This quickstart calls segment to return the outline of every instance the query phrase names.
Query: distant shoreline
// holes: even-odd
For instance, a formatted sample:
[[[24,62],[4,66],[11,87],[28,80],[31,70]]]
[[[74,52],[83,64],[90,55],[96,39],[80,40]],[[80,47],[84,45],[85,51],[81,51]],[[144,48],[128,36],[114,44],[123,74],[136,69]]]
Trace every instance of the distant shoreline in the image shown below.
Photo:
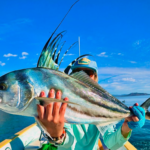
[[[113,95],[119,97],[132,96],[139,96],[150,95],[150,94],[146,93],[131,93],[129,94],[116,95]]]

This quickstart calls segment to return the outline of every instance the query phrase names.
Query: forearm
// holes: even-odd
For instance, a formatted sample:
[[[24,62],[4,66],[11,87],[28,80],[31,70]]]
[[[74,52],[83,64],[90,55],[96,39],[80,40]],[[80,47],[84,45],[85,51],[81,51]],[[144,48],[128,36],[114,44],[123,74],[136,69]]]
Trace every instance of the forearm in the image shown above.
[[[121,132],[121,127],[116,131],[115,132],[112,128],[108,130],[107,130],[103,137],[105,145],[110,149],[113,150],[115,150],[121,147],[125,144],[126,140],[127,142],[130,136],[131,136],[131,132],[128,133],[127,138],[124,138],[124,137]]]

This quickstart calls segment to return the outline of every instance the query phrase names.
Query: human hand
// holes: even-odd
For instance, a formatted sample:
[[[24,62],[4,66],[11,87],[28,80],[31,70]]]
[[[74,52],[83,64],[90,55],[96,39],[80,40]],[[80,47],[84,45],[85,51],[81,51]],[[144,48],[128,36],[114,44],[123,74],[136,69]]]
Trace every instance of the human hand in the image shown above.
[[[59,102],[54,102],[56,103],[51,103],[46,106],[37,105],[38,118],[43,125],[44,125],[47,130],[47,131],[51,136],[52,137],[60,137],[62,135],[63,131],[64,124],[65,120],[64,117],[67,105],[67,103],[62,103],[62,104]],[[57,91],[55,97],[55,90],[53,89],[52,88],[49,92],[48,97],[51,98],[61,99],[62,95],[61,91]],[[40,94],[40,97],[46,97],[44,92],[43,90]],[[68,101],[68,98],[64,98],[65,101]]]
[[[122,126],[122,135],[125,137],[127,137],[128,133],[132,130],[134,129],[141,128],[145,123],[145,111],[142,107],[138,106],[138,103],[136,103],[133,107],[129,107],[135,116],[132,116],[125,118],[125,120]]]
[[[141,128],[145,123],[145,111],[142,107],[138,106],[137,102],[135,106],[134,104],[134,106],[130,108],[133,113],[134,114],[136,119],[135,119],[134,123],[133,121],[128,122],[128,124],[129,128],[133,130],[134,129]]]

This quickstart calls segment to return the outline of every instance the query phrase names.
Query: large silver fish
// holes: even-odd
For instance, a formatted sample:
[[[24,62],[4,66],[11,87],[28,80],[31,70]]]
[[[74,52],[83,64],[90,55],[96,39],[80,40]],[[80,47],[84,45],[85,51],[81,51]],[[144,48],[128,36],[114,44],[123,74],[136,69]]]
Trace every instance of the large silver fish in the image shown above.
[[[122,103],[106,91],[97,83],[91,79],[90,79],[88,75],[82,71],[75,73],[71,76],[63,72],[57,71],[58,67],[54,60],[53,54],[53,50],[58,48],[56,47],[59,38],[63,36],[60,32],[50,43],[51,44],[46,43],[44,47],[41,55],[39,59],[37,68],[25,69],[11,72],[7,74],[0,77],[0,109],[8,113],[27,116],[37,116],[36,104],[44,104],[57,101],[59,101],[55,99],[41,98],[38,97],[41,91],[45,91],[48,96],[49,89],[53,88],[56,90],[61,90],[63,94],[62,98],[63,97],[68,97],[69,99],[68,105],[65,116],[67,123],[88,124],[94,124],[98,126],[102,126],[110,124],[121,120],[130,115],[130,111],[126,105]],[[146,112],[150,103],[150,99],[149,99],[141,106],[146,110]],[[147,112],[148,118],[149,118],[148,112]],[[64,101],[59,100],[63,103]],[[67,68],[71,66],[69,65]]]
[[[80,58],[86,56],[86,55],[81,56],[76,59],[66,68],[64,72],[58,71],[61,61],[58,66],[58,61],[59,55],[64,43],[60,46],[60,41],[63,36],[64,31],[60,33],[52,39],[56,29],[46,43],[40,56],[38,63],[37,68],[25,69],[11,72],[7,74],[0,77],[0,110],[4,111],[8,113],[13,114],[28,116],[37,116],[37,108],[36,104],[46,105],[51,102],[57,102],[55,101],[64,102],[64,100],[59,100],[47,98],[40,98],[38,97],[41,91],[45,91],[48,96],[49,89],[61,90],[63,94],[62,97],[69,97],[69,102],[64,103],[68,103],[67,109],[65,115],[66,122],[70,123],[83,124],[94,124],[98,126],[103,126],[117,122],[131,115],[131,114],[127,106],[119,101],[105,90],[97,83],[91,79],[90,79],[88,75],[82,71],[75,73],[72,76],[68,75],[69,70],[74,62]],[[150,113],[148,112],[148,108],[150,104],[150,99],[149,99],[141,105],[145,109],[146,113],[146,118],[149,119],[150,117]],[[61,47],[56,57],[55,56],[56,51],[59,46]],[[74,45],[73,44],[69,49]]]

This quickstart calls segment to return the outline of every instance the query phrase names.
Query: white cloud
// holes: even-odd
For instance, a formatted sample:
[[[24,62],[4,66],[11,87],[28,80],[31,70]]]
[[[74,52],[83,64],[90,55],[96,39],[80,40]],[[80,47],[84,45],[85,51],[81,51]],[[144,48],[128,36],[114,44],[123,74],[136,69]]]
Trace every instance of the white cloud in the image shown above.
[[[123,81],[128,81],[135,82],[135,79],[131,78],[122,78]]]
[[[103,52],[101,53],[96,56],[103,57],[108,57],[108,55],[104,55],[107,53],[105,52]]]
[[[109,67],[102,67],[98,69],[99,73],[98,75],[99,79],[99,84],[109,92],[116,95],[128,93],[137,92],[150,93],[149,87],[150,85],[150,77],[149,79],[150,73],[150,69],[140,68],[127,68]]]
[[[124,74],[131,75],[150,75],[150,69],[135,68],[126,68],[112,67],[102,67],[98,69],[100,75],[101,74],[105,74],[118,75],[116,74],[123,75],[123,74],[126,75]]]
[[[138,62],[132,61],[129,62],[132,63],[136,63]]]
[[[70,56],[75,54],[66,54],[66,56]]]
[[[30,55],[26,52],[22,52],[22,56],[26,55]]]
[[[133,43],[133,47],[139,47],[144,40],[137,40],[137,41]]]
[[[0,66],[4,66],[6,64],[0,61]]]
[[[105,88],[109,86],[108,84],[99,84],[104,88]]]
[[[112,84],[112,87],[116,89],[117,90],[123,90],[124,87],[120,85]]]
[[[19,57],[19,59],[26,59],[28,57],[25,56],[21,56],[23,57]]]
[[[2,56],[7,57],[17,57],[17,55],[15,54],[7,53],[9,54],[5,54]]]
[[[124,54],[122,53],[115,53],[113,52],[109,55],[113,55],[124,56]],[[106,56],[107,56],[107,55],[106,54]]]
[[[26,59],[28,57],[26,56],[30,54],[26,52],[22,52],[22,57],[19,57],[19,59]]]
[[[17,19],[12,22],[12,24],[17,25],[25,24],[33,22],[29,19],[27,18],[19,18],[21,19]]]
[[[123,56],[125,54],[119,53],[118,54],[118,55]]]
[[[133,44],[138,45],[140,44],[140,43],[139,39],[138,41],[137,41]]]

